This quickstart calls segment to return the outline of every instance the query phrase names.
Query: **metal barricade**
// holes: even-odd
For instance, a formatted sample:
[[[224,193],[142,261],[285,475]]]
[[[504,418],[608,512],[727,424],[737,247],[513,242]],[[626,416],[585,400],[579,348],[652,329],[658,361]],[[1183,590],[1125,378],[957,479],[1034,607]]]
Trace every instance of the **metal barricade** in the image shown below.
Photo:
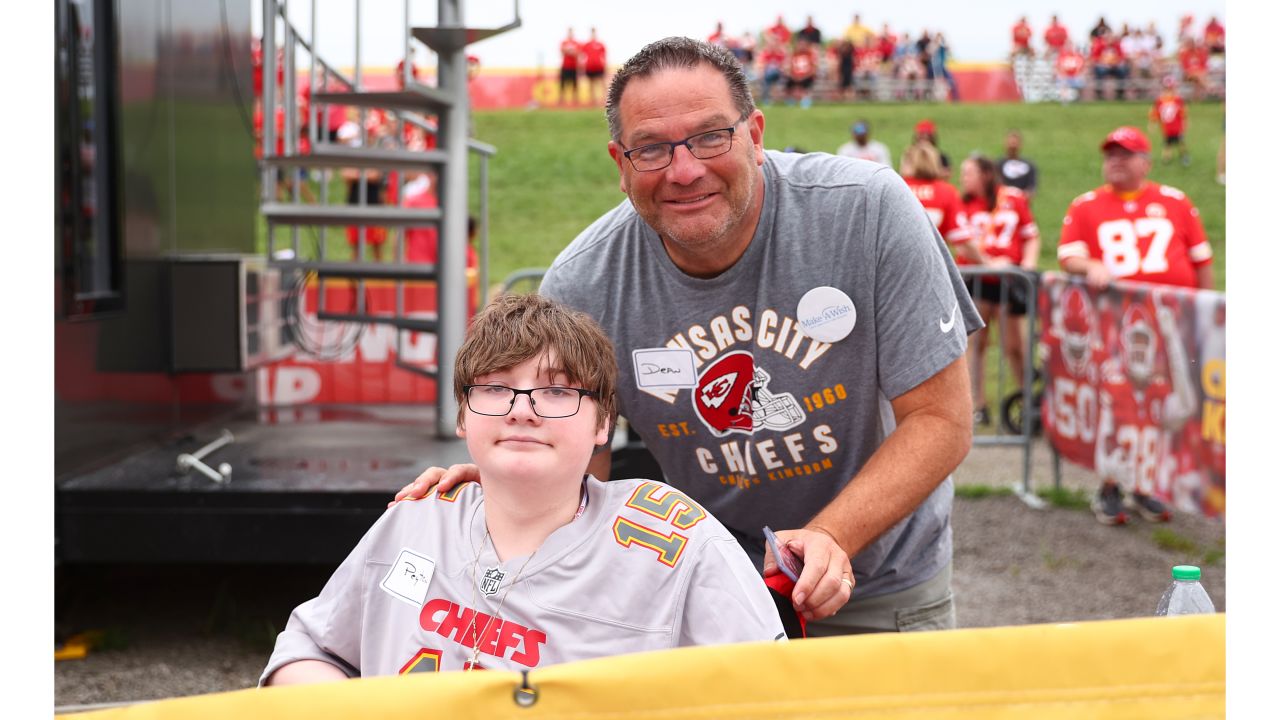
[[[960,272],[975,299],[979,303],[979,288],[985,279],[989,286],[997,285],[993,318],[998,335],[988,325],[986,362],[979,368],[974,361],[975,334],[969,337],[971,383],[977,382],[977,372],[990,378],[993,361],[989,356],[994,352],[994,404],[990,402],[992,383],[986,382],[982,399],[988,408],[996,408],[995,416],[990,418],[995,434],[981,433],[976,427],[973,442],[974,446],[1006,446],[1021,447],[1023,454],[1023,473],[1021,487],[1015,486],[1014,490],[1024,502],[1034,507],[1042,507],[1044,502],[1034,495],[1030,486],[1033,445],[1039,422],[1040,393],[1036,388],[1039,378],[1035,368],[1034,350],[1038,339],[1038,301],[1039,277],[1037,273],[1014,267],[999,268],[959,266]],[[1026,309],[1026,325],[1022,343],[1022,387],[1009,377],[1010,369],[1004,354],[1004,334],[1015,316],[1010,313],[1011,304],[1022,301]]]
[[[504,278],[501,289],[502,294],[513,293],[521,294],[536,293],[539,289],[543,277],[547,269],[543,267],[532,267],[515,270]]]

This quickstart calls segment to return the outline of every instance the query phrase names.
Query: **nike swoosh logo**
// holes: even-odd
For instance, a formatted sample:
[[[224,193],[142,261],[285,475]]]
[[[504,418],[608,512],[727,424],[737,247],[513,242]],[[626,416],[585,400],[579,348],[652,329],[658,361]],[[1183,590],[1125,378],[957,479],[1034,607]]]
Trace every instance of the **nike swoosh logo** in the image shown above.
[[[949,320],[944,321],[939,319],[939,326],[942,333],[948,333],[954,328],[956,320],[956,313],[958,309],[958,301],[954,304]]]

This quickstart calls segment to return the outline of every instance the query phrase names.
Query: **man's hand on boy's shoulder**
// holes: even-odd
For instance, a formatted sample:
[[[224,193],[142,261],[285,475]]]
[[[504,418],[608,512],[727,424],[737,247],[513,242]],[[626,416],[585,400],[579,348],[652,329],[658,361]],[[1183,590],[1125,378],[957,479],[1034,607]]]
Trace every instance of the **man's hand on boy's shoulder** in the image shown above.
[[[398,491],[392,501],[387,504],[388,509],[401,500],[411,501],[420,499],[427,496],[435,486],[439,486],[440,491],[446,491],[460,484],[473,481],[480,482],[480,476],[477,466],[469,463],[454,464],[447,468],[433,466],[422,472],[415,480]]]

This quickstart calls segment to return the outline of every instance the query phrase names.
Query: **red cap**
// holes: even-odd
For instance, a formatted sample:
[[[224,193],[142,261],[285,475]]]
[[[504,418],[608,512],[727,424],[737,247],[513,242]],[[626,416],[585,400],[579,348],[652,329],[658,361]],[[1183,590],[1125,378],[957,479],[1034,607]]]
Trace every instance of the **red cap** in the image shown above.
[[[1145,134],[1133,126],[1122,126],[1112,131],[1103,141],[1101,148],[1104,152],[1113,145],[1119,146],[1133,153],[1150,153],[1150,144]]]
[[[925,119],[918,122],[915,127],[915,132],[918,134],[924,133],[933,134],[936,132],[936,127],[932,121],[928,119]]]

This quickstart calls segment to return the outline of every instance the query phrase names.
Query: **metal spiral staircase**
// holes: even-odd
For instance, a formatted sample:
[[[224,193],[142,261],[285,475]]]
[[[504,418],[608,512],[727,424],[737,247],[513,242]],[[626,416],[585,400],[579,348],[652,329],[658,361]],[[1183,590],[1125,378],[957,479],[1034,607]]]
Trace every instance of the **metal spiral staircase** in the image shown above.
[[[496,149],[469,138],[470,117],[466,46],[520,26],[519,2],[515,0],[512,21],[498,28],[466,27],[462,0],[438,0],[437,27],[411,27],[408,0],[404,0],[404,58],[400,90],[370,90],[362,82],[360,35],[361,0],[355,0],[355,60],[353,77],[347,77],[320,56],[317,44],[315,0],[311,2],[309,42],[291,22],[283,0],[263,0],[262,185],[261,213],[266,222],[268,260],[283,273],[313,275],[318,285],[316,316],[326,322],[391,325],[397,329],[397,359],[407,330],[436,334],[436,368],[397,362],[398,366],[437,380],[436,431],[439,437],[454,437],[458,407],[450,391],[454,380],[451,360],[463,340],[467,316],[467,255],[470,178],[468,164],[471,153],[479,158],[477,237],[479,248],[479,288],[487,288],[487,162]],[[403,132],[396,132],[395,147],[370,147],[364,115],[373,108],[436,137],[435,149],[405,149]],[[351,147],[333,141],[318,127],[328,104],[359,109],[361,146]],[[439,207],[430,209],[404,207],[404,173],[437,172]],[[437,263],[405,262],[406,228],[438,227]],[[401,174],[398,204],[369,204],[367,170]],[[296,106],[299,50],[309,55],[307,79],[309,95],[308,152],[299,149],[300,120]],[[405,288],[428,281],[436,282],[436,317],[410,316],[405,309]],[[328,188],[334,170],[358,169],[358,204],[329,203]],[[325,234],[330,228],[357,226],[357,241],[351,259],[326,258]],[[396,299],[394,313],[372,312],[366,306],[365,282],[393,282]],[[415,79],[412,58],[421,45],[435,53],[437,85],[424,85]],[[326,307],[325,283],[334,281],[355,285],[354,307],[338,310]],[[390,229],[387,244],[395,253],[388,262],[368,259],[367,234],[372,226]],[[322,192],[315,202],[303,202],[302,181],[312,172],[320,173]],[[277,152],[276,108],[283,98],[283,152]],[[310,227],[317,237],[313,252],[305,252],[299,230]],[[277,47],[283,64],[283,87],[277,86]],[[286,178],[287,201],[279,200],[280,180]],[[288,243],[277,241],[280,232],[287,232]]]

